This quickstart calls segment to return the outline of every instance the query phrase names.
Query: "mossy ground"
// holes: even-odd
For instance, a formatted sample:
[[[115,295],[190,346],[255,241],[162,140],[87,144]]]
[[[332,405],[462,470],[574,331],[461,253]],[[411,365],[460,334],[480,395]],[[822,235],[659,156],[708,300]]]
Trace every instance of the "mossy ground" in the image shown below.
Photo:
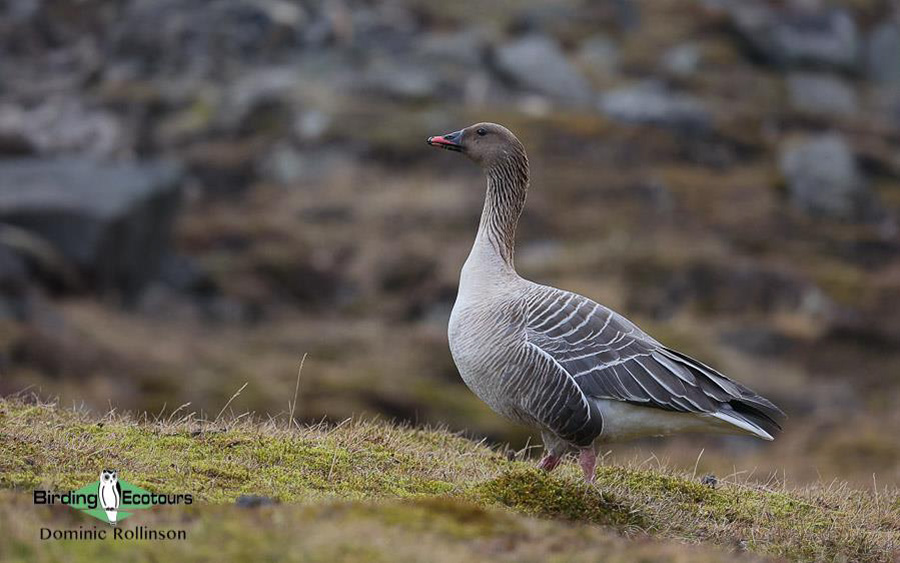
[[[448,561],[466,559],[543,560],[655,560],[696,561],[773,556],[813,560],[889,560],[900,556],[900,498],[896,493],[871,494],[836,485],[798,490],[775,490],[751,483],[723,482],[714,489],[670,470],[601,466],[595,487],[586,487],[571,464],[549,476],[501,452],[444,431],[399,427],[388,423],[352,421],[336,426],[289,427],[285,422],[242,419],[206,423],[191,417],[144,420],[112,414],[102,418],[52,405],[9,399],[0,401],[0,521],[5,541],[0,543],[0,560],[89,560],[102,554],[127,559],[162,558],[333,561],[377,560]],[[39,541],[39,527],[70,528],[95,525],[68,508],[32,506],[29,490],[37,487],[69,491],[95,479],[101,468],[117,467],[125,479],[149,490],[168,493],[191,492],[199,502],[189,507],[160,507],[129,519],[124,525],[187,529],[189,540],[182,542]],[[273,498],[278,504],[249,509],[233,505],[242,493]]]

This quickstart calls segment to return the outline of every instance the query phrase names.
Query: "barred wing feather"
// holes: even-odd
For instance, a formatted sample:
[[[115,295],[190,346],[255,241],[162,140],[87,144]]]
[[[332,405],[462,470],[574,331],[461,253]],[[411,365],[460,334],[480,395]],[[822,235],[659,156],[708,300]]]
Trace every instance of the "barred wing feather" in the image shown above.
[[[572,377],[586,397],[614,400],[671,411],[711,415],[769,440],[781,429],[777,420],[785,415],[771,402],[702,363],[663,346],[621,315],[583,296],[540,285],[527,302],[526,340],[550,356]]]

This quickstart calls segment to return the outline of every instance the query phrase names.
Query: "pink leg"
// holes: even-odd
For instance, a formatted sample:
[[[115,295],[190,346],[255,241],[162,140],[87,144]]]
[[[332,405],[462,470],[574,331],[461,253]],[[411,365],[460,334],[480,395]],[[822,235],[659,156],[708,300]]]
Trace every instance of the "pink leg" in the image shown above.
[[[597,455],[595,451],[591,448],[580,449],[579,459],[579,463],[583,471],[585,482],[589,484],[593,483],[595,476],[595,471]]]
[[[549,472],[553,471],[559,464],[561,460],[561,456],[554,455],[547,453],[541,460],[538,464],[538,468],[543,470]]]

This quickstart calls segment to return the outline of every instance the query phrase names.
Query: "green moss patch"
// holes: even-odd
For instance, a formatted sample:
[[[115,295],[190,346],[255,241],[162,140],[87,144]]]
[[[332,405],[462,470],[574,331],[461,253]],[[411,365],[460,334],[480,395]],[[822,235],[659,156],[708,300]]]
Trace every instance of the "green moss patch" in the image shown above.
[[[616,499],[613,494],[601,492],[602,488],[590,486],[574,481],[561,480],[537,469],[511,471],[479,485],[475,489],[476,496],[487,502],[496,502],[527,514],[608,525],[645,528],[648,524],[639,511]]]
[[[670,542],[708,543],[791,559],[892,560],[900,543],[900,502],[896,493],[853,491],[842,485],[774,491],[752,483],[725,482],[714,489],[670,470],[601,465],[594,486],[585,486],[575,465],[566,463],[552,475],[536,470],[530,463],[510,461],[497,451],[446,431],[355,421],[336,426],[299,427],[244,419],[213,423],[200,420],[140,422],[128,416],[108,415],[100,419],[86,413],[0,398],[0,492],[12,501],[0,505],[0,521],[15,539],[0,557],[39,553],[31,545],[33,532],[15,519],[24,511],[36,522],[63,517],[67,526],[80,516],[71,511],[42,511],[26,502],[35,487],[65,491],[96,479],[102,468],[117,467],[123,478],[150,491],[170,494],[191,492],[199,502],[192,506],[152,510],[153,517],[189,521],[196,536],[238,557],[257,544],[260,534],[326,560],[396,560],[453,560],[484,552],[488,545],[509,546],[510,553],[522,555],[515,546],[527,545],[548,557],[556,553],[535,530],[570,539],[566,560],[592,552],[583,538],[590,537],[631,554],[642,551],[637,544],[621,544],[623,536],[652,537],[664,543],[649,548],[647,560],[663,560],[662,551],[678,560],[686,552],[659,550]],[[345,535],[325,545],[308,538],[295,538],[286,525],[317,526],[321,533],[334,535],[351,521],[361,534],[378,533],[402,543],[366,548]],[[276,505],[246,512],[229,505],[244,494],[261,495],[281,501]],[[178,552],[186,556],[203,555],[192,548]],[[81,546],[75,551],[89,557],[91,548]],[[428,541],[442,552],[434,559]],[[245,538],[241,526],[249,527],[254,535]],[[210,513],[225,519],[216,527]]]

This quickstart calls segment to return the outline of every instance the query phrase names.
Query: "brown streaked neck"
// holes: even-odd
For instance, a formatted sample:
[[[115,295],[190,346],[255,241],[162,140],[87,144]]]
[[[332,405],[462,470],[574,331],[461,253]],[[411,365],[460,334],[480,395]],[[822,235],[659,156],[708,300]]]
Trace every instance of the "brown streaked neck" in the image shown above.
[[[476,246],[480,240],[489,243],[506,267],[514,271],[514,248],[517,223],[524,207],[529,182],[528,161],[524,150],[514,149],[504,158],[486,170],[487,186],[485,201],[476,240]]]

